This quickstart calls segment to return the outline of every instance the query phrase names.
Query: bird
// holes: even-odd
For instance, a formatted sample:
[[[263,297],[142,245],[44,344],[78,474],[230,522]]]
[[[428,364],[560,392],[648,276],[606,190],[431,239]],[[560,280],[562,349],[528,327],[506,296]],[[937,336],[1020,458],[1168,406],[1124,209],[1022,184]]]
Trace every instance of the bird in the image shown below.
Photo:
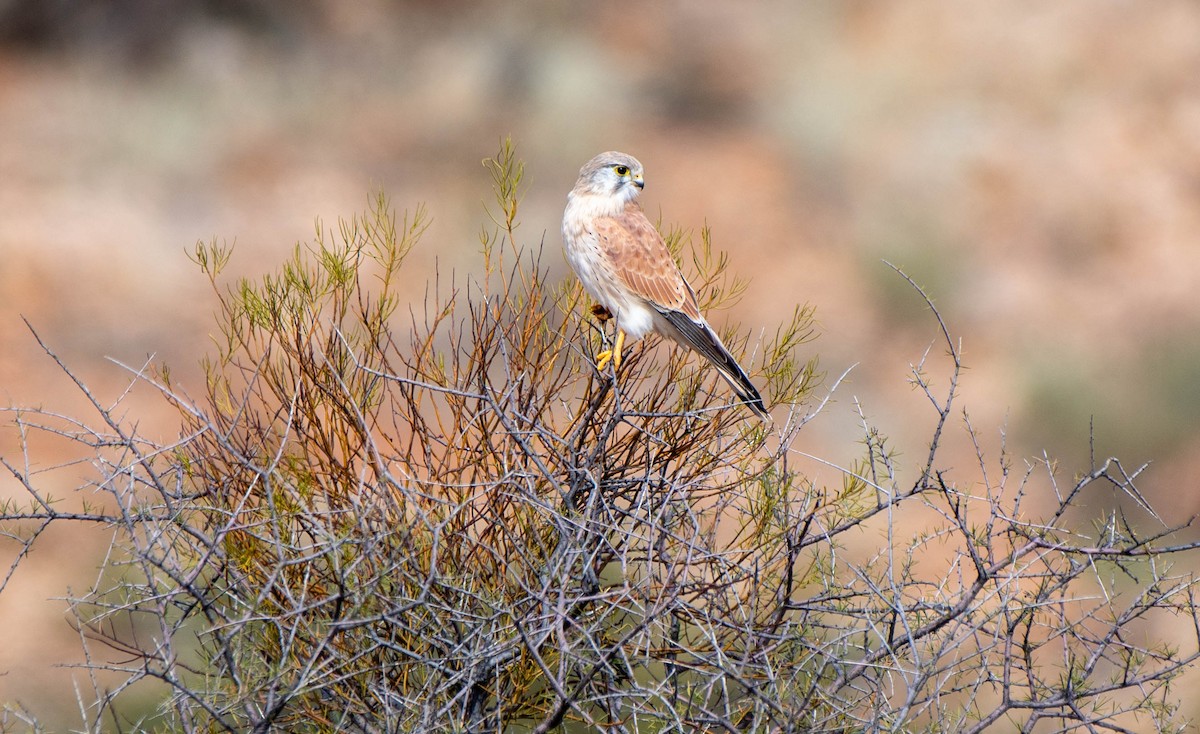
[[[740,400],[764,420],[771,419],[760,393],[702,315],[694,293],[677,266],[659,232],[648,219],[637,199],[645,185],[643,165],[634,157],[614,150],[596,155],[581,168],[576,183],[568,195],[562,225],[565,257],[588,293],[599,305],[593,312],[615,318],[617,333],[613,347],[596,354],[596,367],[601,371],[611,362],[615,371],[620,365],[626,341],[636,341],[652,331],[694,351],[708,361],[731,387]]]

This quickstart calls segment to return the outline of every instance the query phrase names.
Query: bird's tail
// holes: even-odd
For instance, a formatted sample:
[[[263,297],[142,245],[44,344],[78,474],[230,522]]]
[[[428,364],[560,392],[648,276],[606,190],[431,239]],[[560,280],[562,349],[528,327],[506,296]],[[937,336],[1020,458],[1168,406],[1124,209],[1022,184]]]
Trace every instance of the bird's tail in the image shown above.
[[[658,310],[659,314],[678,332],[677,340],[695,350],[708,360],[728,383],[738,397],[762,419],[769,422],[770,416],[760,394],[745,372],[721,341],[718,335],[703,319],[695,320],[680,311],[672,310]]]
[[[771,417],[759,392],[741,367],[730,358],[728,366],[714,362],[719,374],[726,380],[737,396],[763,420],[769,422]]]

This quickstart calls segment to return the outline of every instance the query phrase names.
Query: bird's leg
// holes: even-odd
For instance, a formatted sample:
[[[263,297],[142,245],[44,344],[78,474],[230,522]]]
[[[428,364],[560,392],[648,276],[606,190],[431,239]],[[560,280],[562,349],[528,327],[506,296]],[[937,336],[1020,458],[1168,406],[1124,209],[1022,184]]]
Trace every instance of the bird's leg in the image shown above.
[[[602,304],[594,304],[590,310],[591,314],[602,324],[608,321],[613,315]]]
[[[617,336],[613,350],[606,350],[596,355],[596,365],[598,370],[603,370],[610,360],[613,362],[614,370],[619,369],[622,358],[622,351],[625,338],[625,331],[618,329]]]

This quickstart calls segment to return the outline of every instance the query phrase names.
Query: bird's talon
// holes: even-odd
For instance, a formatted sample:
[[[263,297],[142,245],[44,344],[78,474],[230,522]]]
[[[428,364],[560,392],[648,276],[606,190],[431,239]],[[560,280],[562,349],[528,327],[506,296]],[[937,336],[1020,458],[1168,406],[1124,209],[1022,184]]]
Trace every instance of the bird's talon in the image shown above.
[[[623,347],[626,335],[623,330],[618,329],[615,345],[612,351],[612,361],[614,366],[614,370],[619,369],[622,359]]]
[[[596,365],[598,370],[602,371],[611,360],[615,372],[620,367],[622,360],[622,354],[626,333],[622,330],[618,330],[614,348],[601,352],[596,355]]]

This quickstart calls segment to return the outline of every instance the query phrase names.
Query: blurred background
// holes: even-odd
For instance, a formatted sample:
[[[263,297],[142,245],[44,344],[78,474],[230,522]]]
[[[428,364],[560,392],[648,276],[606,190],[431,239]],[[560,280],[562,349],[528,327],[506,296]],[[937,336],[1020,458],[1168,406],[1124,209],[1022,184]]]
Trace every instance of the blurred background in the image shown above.
[[[93,418],[69,382],[39,350],[22,316],[107,405],[120,399],[131,376],[108,358],[136,367],[154,354],[193,395],[201,393],[199,359],[209,351],[215,299],[187,253],[199,239],[237,242],[230,276],[267,273],[315,231],[365,208],[370,194],[382,188],[399,210],[426,203],[434,221],[408,268],[417,295],[436,267],[472,272],[491,191],[482,162],[510,134],[527,164],[521,235],[550,249],[553,278],[568,278],[558,232],[564,198],[584,161],[604,149],[632,152],[646,165],[645,207],[652,218],[697,231],[707,222],[735,272],[753,280],[740,304],[710,319],[768,337],[798,301],[814,304],[823,335],[810,347],[832,380],[856,364],[825,414],[809,427],[804,451],[846,464],[863,452],[857,406],[895,443],[905,472],[922,462],[936,415],[907,373],[930,345],[930,372],[944,388],[945,366],[935,321],[917,294],[882,261],[894,262],[927,290],[962,345],[966,364],[960,399],[993,462],[1004,441],[1018,468],[1049,457],[1065,483],[1089,467],[1089,424],[1098,459],[1117,454],[1130,466],[1153,461],[1140,487],[1164,517],[1182,521],[1200,509],[1200,182],[1200,6],[1191,0],[877,2],[532,2],[272,0],[0,0],[0,401]],[[72,680],[81,681],[79,642],[54,598],[85,590],[95,579],[106,544],[96,537],[59,533],[26,560],[0,599],[0,702],[23,702],[55,728],[76,720]],[[120,406],[149,436],[169,442],[176,434],[170,411],[147,390],[135,390]],[[968,487],[976,462],[956,413],[948,463]],[[47,476],[60,497],[91,476],[82,464]],[[70,458],[49,441],[28,459],[46,469]],[[1096,511],[1122,503],[1138,523],[1147,518],[1117,493],[1086,499]],[[0,447],[7,458],[24,462],[14,431],[6,429]],[[813,466],[816,481],[841,484],[835,470]],[[0,478],[0,497],[21,496],[11,479]]]

